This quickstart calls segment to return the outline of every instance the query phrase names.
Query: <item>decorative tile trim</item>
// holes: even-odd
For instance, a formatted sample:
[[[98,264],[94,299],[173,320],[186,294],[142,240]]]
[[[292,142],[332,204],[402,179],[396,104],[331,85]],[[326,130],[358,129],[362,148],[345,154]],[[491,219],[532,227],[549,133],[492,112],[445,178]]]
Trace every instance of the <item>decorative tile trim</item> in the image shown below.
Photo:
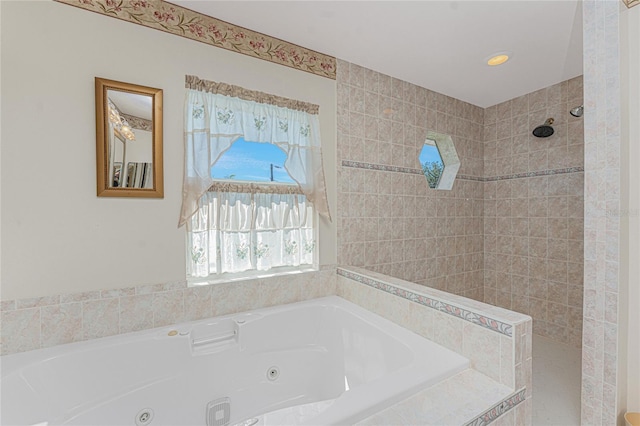
[[[388,293],[431,308],[436,310],[456,317],[504,335],[511,337],[513,336],[513,326],[500,321],[450,304],[445,302],[385,283],[369,277],[339,268],[337,268],[337,274],[360,283]]]
[[[562,174],[584,172],[584,167],[578,166],[579,167],[574,167],[559,169],[546,170],[529,172],[506,175],[484,178],[483,177],[484,181],[494,181],[534,177],[556,175]]]
[[[526,388],[523,388],[516,393],[495,405],[476,418],[464,425],[465,426],[484,426],[490,424],[501,416],[515,407],[519,404],[525,401]]]
[[[361,162],[346,160],[342,160],[342,166],[347,167],[364,169],[371,170],[390,172],[394,172],[410,174],[423,175],[422,170],[414,168],[410,168],[378,164]],[[456,178],[459,179],[464,180],[483,181],[484,178],[458,174]]]
[[[97,13],[158,30],[194,40],[225,49],[335,80],[336,76],[336,58],[257,32],[202,14],[162,0],[54,0],[60,3],[77,7]]]
[[[568,168],[545,170],[521,173],[489,177],[481,177],[458,174],[457,179],[483,182],[487,182],[523,178],[529,178],[533,177],[557,175],[562,174],[584,172],[584,167],[580,166]],[[422,170],[414,168],[410,168],[377,164],[346,160],[342,160],[342,166],[346,167],[380,171],[423,175]]]
[[[630,8],[632,7],[640,4],[640,0],[622,0],[628,8]]]
[[[381,171],[390,172],[394,172],[412,174],[416,174],[421,175],[422,171],[419,169],[403,167],[386,165],[369,163],[346,160],[342,160],[342,166],[347,167],[364,169]]]
[[[486,179],[482,177],[473,176],[469,175],[458,174],[456,178],[457,179],[466,180],[483,182],[487,180]]]

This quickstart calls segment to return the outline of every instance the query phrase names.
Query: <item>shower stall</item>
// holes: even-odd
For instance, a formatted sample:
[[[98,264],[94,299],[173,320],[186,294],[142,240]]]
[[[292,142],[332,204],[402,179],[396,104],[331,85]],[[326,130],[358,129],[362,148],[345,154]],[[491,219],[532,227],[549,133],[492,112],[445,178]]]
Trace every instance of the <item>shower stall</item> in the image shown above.
[[[481,108],[346,62],[338,62],[338,260],[341,264],[357,266],[530,315],[533,319],[534,334],[579,350],[582,346],[584,218],[584,130],[579,105],[583,105],[583,80],[580,76],[487,108]],[[451,135],[460,160],[459,172],[451,191],[430,189],[417,158],[429,130]],[[377,110],[367,108],[366,95],[371,89],[378,98],[380,111],[388,106],[392,113],[376,115]],[[405,106],[399,114],[398,101]]]

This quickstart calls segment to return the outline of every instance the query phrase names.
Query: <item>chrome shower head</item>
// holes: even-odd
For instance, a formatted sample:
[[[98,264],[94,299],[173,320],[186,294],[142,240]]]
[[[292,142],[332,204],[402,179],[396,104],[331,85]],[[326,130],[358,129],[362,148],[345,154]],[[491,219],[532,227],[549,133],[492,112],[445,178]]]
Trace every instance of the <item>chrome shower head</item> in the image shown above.
[[[550,118],[546,120],[544,124],[535,128],[532,132],[534,136],[541,138],[545,138],[550,136],[554,134],[554,129],[550,126],[553,124],[554,120],[553,118]]]
[[[578,106],[570,110],[570,114],[575,117],[582,117],[583,113],[584,113],[584,109],[583,105]]]

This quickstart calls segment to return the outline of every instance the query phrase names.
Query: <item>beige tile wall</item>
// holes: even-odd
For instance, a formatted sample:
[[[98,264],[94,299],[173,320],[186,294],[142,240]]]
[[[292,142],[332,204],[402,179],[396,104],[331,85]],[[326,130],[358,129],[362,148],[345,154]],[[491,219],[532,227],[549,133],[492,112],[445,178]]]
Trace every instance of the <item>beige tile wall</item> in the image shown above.
[[[485,176],[484,205],[484,301],[496,305],[531,315],[534,320],[534,333],[577,346],[581,346],[583,291],[583,215],[584,195],[583,184],[584,142],[583,119],[570,116],[569,110],[583,103],[582,77],[578,77],[485,109],[484,142]],[[531,131],[550,117],[554,119],[554,134],[547,138],[536,138]]]
[[[479,300],[483,298],[483,267],[482,214],[483,184],[479,180],[457,179],[452,191],[429,190],[425,178],[420,172],[418,157],[429,129],[452,135],[461,163],[460,175],[479,178],[483,172],[483,145],[481,140],[483,117],[483,109],[347,62],[339,61],[337,78],[338,116],[338,180],[339,184],[338,215],[338,258],[340,264],[366,267],[371,270]],[[344,161],[358,162],[358,167],[346,167]]]
[[[580,346],[582,329],[583,175],[584,140],[582,119],[570,116],[569,109],[582,104],[582,78],[578,77],[484,110],[457,100],[344,61],[338,61],[338,171],[339,175],[338,250],[339,264],[357,266],[532,315],[535,333]],[[418,155],[428,129],[451,134],[461,160],[460,174],[452,191],[431,191],[419,171]],[[553,116],[555,135],[545,139],[532,137],[531,130]]]
[[[584,40],[585,136],[585,291],[583,344],[582,351],[582,388],[581,425],[621,425],[625,405],[620,383],[627,379],[619,377],[624,369],[620,364],[624,364],[624,340],[619,339],[619,309],[621,261],[620,245],[621,239],[620,232],[624,202],[620,190],[621,162],[621,97],[620,6],[619,2],[599,1],[585,1],[583,8]],[[632,258],[630,262],[639,261]]]
[[[158,327],[195,320],[321,297],[335,294],[335,267],[326,267],[321,271],[234,282],[223,283],[200,287],[187,287],[186,281],[152,285],[144,285],[122,289],[58,295],[38,298],[2,301],[0,308],[0,354],[4,355],[69,343]]]

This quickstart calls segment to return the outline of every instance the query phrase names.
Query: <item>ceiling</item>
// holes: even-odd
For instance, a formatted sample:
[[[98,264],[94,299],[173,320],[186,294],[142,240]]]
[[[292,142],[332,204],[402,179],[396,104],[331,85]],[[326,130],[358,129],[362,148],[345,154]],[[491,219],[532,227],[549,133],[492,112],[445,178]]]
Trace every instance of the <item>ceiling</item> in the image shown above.
[[[152,102],[153,98],[151,96],[131,93],[117,90],[109,89],[108,92],[108,97],[118,109],[122,113],[130,115],[148,120],[152,120],[152,109],[153,111]]]
[[[490,106],[582,74],[582,6],[580,0],[524,0],[402,1],[171,1],[175,3],[210,16],[318,51],[483,107]],[[502,66],[492,67],[486,66],[486,58],[502,51],[512,52],[512,58]]]

